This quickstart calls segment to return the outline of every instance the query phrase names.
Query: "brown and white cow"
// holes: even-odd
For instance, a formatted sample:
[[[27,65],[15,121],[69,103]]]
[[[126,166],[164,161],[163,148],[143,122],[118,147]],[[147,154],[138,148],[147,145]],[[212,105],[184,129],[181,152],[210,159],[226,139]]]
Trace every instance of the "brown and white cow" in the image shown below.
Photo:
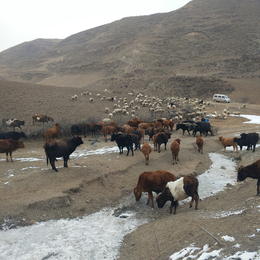
[[[168,182],[165,188],[162,192],[161,194],[156,197],[156,201],[158,205],[159,208],[162,208],[168,200],[171,201],[170,209],[170,213],[172,213],[172,210],[174,206],[174,210],[173,214],[176,214],[176,209],[178,205],[178,201],[184,200],[190,196],[192,198],[190,202],[190,209],[192,206],[194,200],[196,204],[195,207],[196,211],[198,208],[199,195],[198,194],[198,188],[199,182],[197,178],[192,176],[184,176],[186,177],[182,177],[177,180]]]
[[[32,124],[34,124],[36,122],[43,122],[44,125],[45,121],[47,124],[50,120],[50,122],[54,122],[53,118],[50,117],[46,115],[40,114],[34,114],[32,117]]]
[[[13,162],[12,156],[12,152],[18,149],[19,148],[23,148],[25,147],[23,142],[20,140],[7,139],[3,140],[0,140],[0,153],[6,153],[6,160],[8,163],[8,152],[10,155],[11,162]]]

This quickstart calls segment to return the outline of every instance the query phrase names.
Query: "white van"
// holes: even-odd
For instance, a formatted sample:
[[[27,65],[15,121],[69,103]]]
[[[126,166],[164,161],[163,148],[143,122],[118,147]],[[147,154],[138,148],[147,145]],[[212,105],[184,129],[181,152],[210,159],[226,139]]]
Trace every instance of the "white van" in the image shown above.
[[[213,97],[213,101],[217,102],[221,102],[230,103],[231,100],[228,98],[228,96],[221,94],[214,94]]]

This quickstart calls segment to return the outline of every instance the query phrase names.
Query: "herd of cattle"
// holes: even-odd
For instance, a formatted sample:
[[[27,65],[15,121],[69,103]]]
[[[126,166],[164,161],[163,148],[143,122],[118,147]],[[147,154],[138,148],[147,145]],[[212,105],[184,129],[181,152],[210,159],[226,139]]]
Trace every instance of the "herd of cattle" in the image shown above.
[[[111,136],[111,141],[115,141],[119,149],[119,154],[123,154],[123,148],[126,147],[128,157],[130,150],[133,157],[135,150],[140,149],[145,157],[145,164],[149,165],[149,156],[152,151],[152,147],[148,142],[144,142],[144,138],[145,134],[149,136],[149,140],[152,139],[154,150],[160,152],[161,145],[164,144],[166,151],[166,146],[171,136],[173,128],[175,124],[173,120],[159,119],[152,123],[146,123],[136,117],[120,127],[114,121],[110,121],[107,125],[104,121],[97,124],[91,123],[71,125],[71,132],[72,138],[59,139],[59,123],[55,123],[54,127],[46,130],[44,134],[44,148],[46,156],[47,166],[49,161],[53,171],[58,171],[55,165],[56,158],[63,157],[64,167],[68,167],[69,156],[74,152],[77,147],[83,143],[81,135],[85,137],[89,131],[93,137],[99,132],[104,136],[106,141],[109,133]],[[139,176],[137,185],[133,192],[137,201],[140,199],[142,192],[148,192],[148,198],[147,205],[151,201],[153,208],[154,204],[152,192],[159,194],[156,199],[159,208],[162,208],[167,200],[171,200],[170,213],[173,208],[176,215],[176,208],[178,205],[178,201],[191,197],[190,208],[194,200],[196,203],[195,209],[198,209],[198,186],[199,184],[197,178],[191,176],[187,176],[177,179],[172,173],[161,170],[153,172],[144,172]],[[202,134],[208,135],[209,132],[213,136],[212,126],[208,122],[187,120],[176,124],[176,132],[181,128],[183,136],[186,131],[196,137],[196,144],[198,148],[198,152],[203,153],[203,143]],[[8,161],[8,152],[12,162],[12,152],[19,148],[25,148],[24,143],[19,139],[27,137],[24,132],[14,132],[0,133],[0,153],[6,153],[6,161]],[[219,140],[223,146],[225,151],[227,146],[233,146],[234,151],[239,149],[237,147],[239,144],[241,150],[245,146],[254,152],[256,145],[259,140],[259,133],[242,133],[240,137],[230,138],[219,137]],[[246,167],[240,166],[238,170],[237,180],[242,181],[248,177],[258,179],[257,186],[257,194],[259,194],[260,178],[260,159],[254,163]],[[181,139],[177,138],[171,143],[170,147],[174,165],[179,159],[179,155]],[[2,125],[14,128],[23,126],[25,122],[16,119],[10,120],[3,119]],[[53,118],[43,115],[32,115],[32,124],[39,122],[54,122]],[[201,135],[196,135],[198,131]]]

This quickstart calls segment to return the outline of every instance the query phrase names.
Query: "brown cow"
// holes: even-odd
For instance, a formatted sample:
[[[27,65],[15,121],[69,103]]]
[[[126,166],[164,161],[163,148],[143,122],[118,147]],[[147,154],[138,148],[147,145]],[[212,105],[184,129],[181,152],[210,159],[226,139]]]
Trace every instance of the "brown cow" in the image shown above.
[[[131,127],[138,127],[139,124],[145,122],[142,120],[131,120],[127,121],[127,124]]]
[[[164,170],[156,170],[158,171],[150,172],[145,172],[141,173],[138,179],[138,182],[136,187],[135,187],[133,192],[137,201],[139,201],[143,192],[148,192],[148,199],[146,204],[149,205],[150,199],[152,203],[152,207],[154,207],[154,203],[152,191],[158,193],[162,192],[166,185],[169,181],[174,181],[177,179],[174,174]]]
[[[101,131],[103,127],[101,126],[103,125],[91,123],[86,123],[82,125],[82,130],[84,131],[82,131],[85,138],[86,138],[86,132],[90,132],[92,133],[92,137],[97,133],[95,132],[99,130]]]
[[[169,128],[169,122],[166,118],[164,121],[163,119],[163,128],[168,130]]]
[[[6,153],[6,160],[8,163],[8,152],[10,155],[11,162],[13,162],[12,156],[12,152],[19,148],[23,148],[25,147],[23,142],[20,140],[7,139],[3,140],[0,140],[0,153]]]
[[[54,122],[53,118],[46,116],[48,115],[38,114],[34,114],[32,117],[32,125],[36,122],[43,122],[44,125],[45,121],[47,124],[50,120],[50,122]]]
[[[219,140],[222,144],[224,148],[224,152],[226,152],[226,147],[231,146],[233,146],[233,151],[236,151],[234,150],[238,151],[237,143],[235,141],[234,143],[234,138],[225,138],[221,136],[220,135]]]
[[[169,120],[169,125],[171,132],[173,130],[174,124],[175,124],[173,120],[171,120],[173,119]]]
[[[196,142],[198,149],[198,153],[199,151],[202,155],[203,153],[203,143],[204,143],[202,138],[200,136],[196,136]]]
[[[58,171],[56,167],[55,166],[55,161],[57,157],[63,157],[64,165],[64,167],[68,167],[68,162],[70,154],[74,152],[77,147],[82,144],[83,144],[81,137],[77,136],[75,137],[62,139],[60,140],[55,140],[45,143],[43,147],[45,151],[47,162],[47,166],[49,160],[53,170]]]
[[[174,165],[176,161],[176,165],[178,160],[179,162],[179,158],[180,142],[182,140],[178,139],[175,139],[173,143],[172,141],[171,148],[171,150],[173,159],[173,163]]]
[[[145,164],[148,165],[149,165],[149,156],[152,150],[150,145],[146,142],[145,142],[142,147],[141,150],[145,158]]]
[[[49,141],[53,138],[57,138],[58,140],[59,136],[59,123],[55,123],[55,126],[51,128],[46,130],[44,134],[45,138],[45,143]]]
[[[138,129],[144,129],[145,130],[150,128],[154,126],[154,124],[152,123],[141,123],[138,125]]]
[[[116,132],[116,127],[112,126],[103,126],[101,130],[102,134],[103,133],[105,137],[105,142],[107,142],[107,135],[110,134],[115,134]]]

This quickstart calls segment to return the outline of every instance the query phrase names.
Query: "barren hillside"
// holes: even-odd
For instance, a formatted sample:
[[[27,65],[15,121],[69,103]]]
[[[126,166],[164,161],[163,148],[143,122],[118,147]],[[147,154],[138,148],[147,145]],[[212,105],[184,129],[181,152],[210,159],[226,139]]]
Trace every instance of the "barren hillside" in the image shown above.
[[[4,80],[36,83],[43,85],[74,87],[84,87],[90,90],[102,90],[106,88],[122,93],[142,91],[146,94],[182,95],[188,97],[199,97],[205,99],[211,97],[215,92],[227,93],[233,101],[258,103],[255,93],[259,83],[260,69],[259,55],[260,47],[259,39],[260,35],[259,1],[233,0],[229,1],[219,0],[194,0],[182,8],[172,12],[168,13],[126,18],[115,22],[75,34],[63,40],[44,41],[43,39],[25,43],[0,53],[0,77]]]

